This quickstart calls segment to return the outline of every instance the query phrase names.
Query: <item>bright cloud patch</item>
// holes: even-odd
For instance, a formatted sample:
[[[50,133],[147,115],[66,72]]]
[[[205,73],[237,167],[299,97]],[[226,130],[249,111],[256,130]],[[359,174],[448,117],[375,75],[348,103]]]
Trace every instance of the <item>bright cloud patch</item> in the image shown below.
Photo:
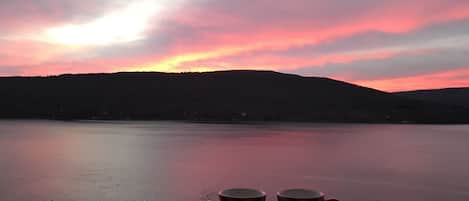
[[[144,32],[151,18],[157,14],[162,7],[163,6],[156,1],[141,1],[133,3],[122,9],[106,15],[87,23],[81,24],[69,24],[57,27],[50,28],[45,31],[45,39],[50,42],[68,45],[106,45],[129,42],[142,39],[144,38]]]

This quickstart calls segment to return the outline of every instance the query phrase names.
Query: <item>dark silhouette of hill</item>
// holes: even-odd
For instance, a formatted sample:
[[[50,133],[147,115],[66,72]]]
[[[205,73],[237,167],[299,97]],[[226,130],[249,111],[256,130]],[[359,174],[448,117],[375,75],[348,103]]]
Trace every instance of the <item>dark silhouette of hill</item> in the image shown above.
[[[410,98],[439,103],[451,105],[456,105],[463,106],[469,109],[469,88],[447,88],[445,89],[423,90],[411,91],[401,92],[395,93],[395,94]]]
[[[330,122],[406,122],[429,123],[448,123],[469,122],[469,110],[462,108],[407,98],[326,78],[305,77],[268,71],[222,71],[202,73],[135,73],[93,74],[66,75],[45,77],[8,77],[0,78],[0,118],[89,119],[156,119],[210,121],[301,121]]]

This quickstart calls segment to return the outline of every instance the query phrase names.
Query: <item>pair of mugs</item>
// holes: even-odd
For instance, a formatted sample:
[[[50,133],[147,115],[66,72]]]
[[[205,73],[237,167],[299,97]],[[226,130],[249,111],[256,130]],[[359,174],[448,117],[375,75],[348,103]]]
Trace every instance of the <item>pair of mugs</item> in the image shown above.
[[[220,201],[266,201],[266,193],[255,189],[243,188],[234,188],[232,189],[227,189],[219,192],[219,197]],[[277,193],[277,200],[280,201],[339,201],[335,199],[325,199],[324,193],[318,191],[307,189],[287,189]]]

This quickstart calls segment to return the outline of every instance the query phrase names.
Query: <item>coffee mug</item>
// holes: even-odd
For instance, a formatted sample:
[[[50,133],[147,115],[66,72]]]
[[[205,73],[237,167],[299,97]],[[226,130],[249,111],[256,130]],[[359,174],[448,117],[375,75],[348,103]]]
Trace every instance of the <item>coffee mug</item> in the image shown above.
[[[278,201],[337,201],[339,200],[333,199],[325,199],[325,197],[324,193],[318,191],[298,188],[299,189],[289,189],[281,191],[277,193],[277,197]]]
[[[218,193],[220,201],[265,201],[266,199],[266,194],[265,192],[254,189],[246,188],[231,188],[233,189],[228,189],[221,191]]]

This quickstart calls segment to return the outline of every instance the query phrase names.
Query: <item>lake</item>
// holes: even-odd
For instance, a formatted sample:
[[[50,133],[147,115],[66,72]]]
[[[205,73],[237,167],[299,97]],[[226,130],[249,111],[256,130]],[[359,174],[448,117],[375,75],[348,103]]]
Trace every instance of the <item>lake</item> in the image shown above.
[[[469,125],[397,125],[277,123],[273,124],[204,124],[162,121],[149,122],[84,121],[70,122],[48,121],[0,121],[0,197],[2,201],[191,201],[216,200],[216,193],[221,189],[231,187],[250,187],[265,190],[269,200],[274,200],[275,192],[286,188],[299,187],[316,188],[342,201],[442,201],[469,201]]]

